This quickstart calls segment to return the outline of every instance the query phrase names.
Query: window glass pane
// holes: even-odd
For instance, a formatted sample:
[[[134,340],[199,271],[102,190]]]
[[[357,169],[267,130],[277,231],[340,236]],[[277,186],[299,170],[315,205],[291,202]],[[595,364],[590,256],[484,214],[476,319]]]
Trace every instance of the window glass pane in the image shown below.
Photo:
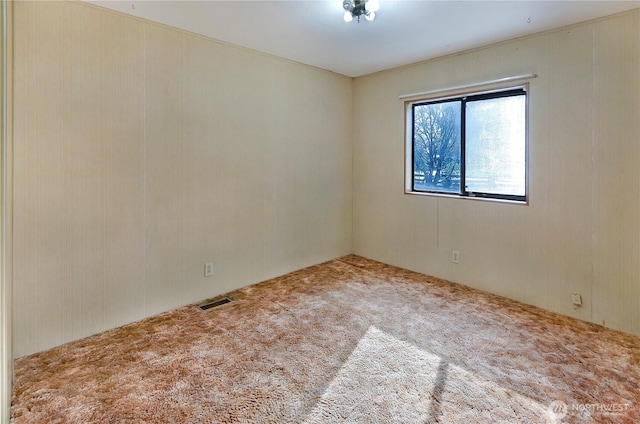
[[[460,101],[442,103],[414,105],[413,168],[413,189],[419,191],[460,192],[460,159],[461,155],[460,146],[461,130],[460,126],[461,106]]]
[[[466,175],[465,184],[466,191],[492,194],[525,196],[525,95],[514,96],[467,102],[466,107],[465,156]]]

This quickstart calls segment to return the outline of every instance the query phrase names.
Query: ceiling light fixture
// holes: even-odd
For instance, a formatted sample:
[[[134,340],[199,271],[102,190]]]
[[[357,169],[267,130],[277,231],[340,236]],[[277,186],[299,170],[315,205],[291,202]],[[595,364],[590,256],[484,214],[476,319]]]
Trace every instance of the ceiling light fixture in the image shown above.
[[[356,16],[359,23],[362,15],[368,21],[373,21],[375,18],[375,12],[379,10],[379,5],[378,0],[343,0],[343,8],[345,9],[344,16],[345,22],[351,22]]]

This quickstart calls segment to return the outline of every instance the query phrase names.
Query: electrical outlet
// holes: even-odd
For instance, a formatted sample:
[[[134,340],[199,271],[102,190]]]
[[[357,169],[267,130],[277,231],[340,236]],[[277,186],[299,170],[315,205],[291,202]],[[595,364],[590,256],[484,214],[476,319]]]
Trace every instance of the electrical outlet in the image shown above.
[[[452,253],[452,262],[458,264],[460,263],[460,252],[456,250],[453,250]]]
[[[582,299],[580,294],[574,293],[571,296],[572,303],[575,307],[579,307],[582,306]]]
[[[210,263],[205,263],[204,271],[204,275],[205,277],[209,277],[213,275],[213,263],[209,262]]]

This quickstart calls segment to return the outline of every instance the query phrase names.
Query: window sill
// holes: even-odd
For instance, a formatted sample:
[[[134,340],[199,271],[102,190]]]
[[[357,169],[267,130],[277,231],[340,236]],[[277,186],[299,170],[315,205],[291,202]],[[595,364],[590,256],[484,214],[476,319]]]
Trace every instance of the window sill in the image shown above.
[[[469,196],[463,196],[456,194],[439,193],[414,191],[405,189],[405,195],[413,195],[430,197],[443,198],[466,200],[487,202],[507,204],[526,206],[530,205],[529,204],[529,198],[523,201],[517,200],[502,199],[485,197]]]

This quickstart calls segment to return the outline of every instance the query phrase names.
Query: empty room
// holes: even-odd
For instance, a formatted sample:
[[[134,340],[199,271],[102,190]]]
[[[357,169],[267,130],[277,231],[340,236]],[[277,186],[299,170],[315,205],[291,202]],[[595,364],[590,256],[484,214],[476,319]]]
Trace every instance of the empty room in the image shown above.
[[[640,423],[640,1],[247,0],[243,1],[1,1],[2,153],[1,194],[1,423]]]

